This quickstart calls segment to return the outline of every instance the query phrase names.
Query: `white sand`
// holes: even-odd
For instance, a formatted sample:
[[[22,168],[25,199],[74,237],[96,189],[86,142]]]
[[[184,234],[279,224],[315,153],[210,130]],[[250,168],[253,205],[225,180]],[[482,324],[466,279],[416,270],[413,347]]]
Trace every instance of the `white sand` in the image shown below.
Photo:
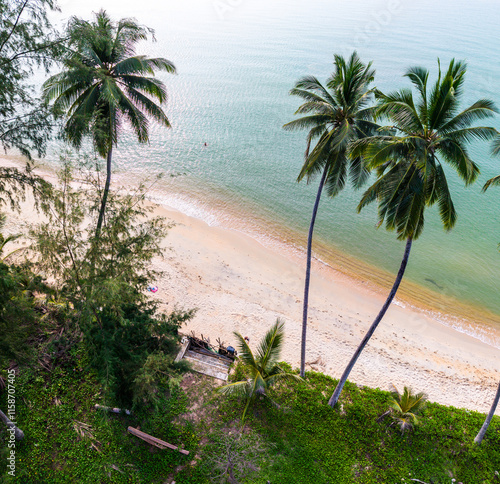
[[[233,330],[249,337],[251,346],[258,341],[278,316],[286,321],[286,336],[283,359],[295,367],[299,367],[304,271],[305,263],[267,248],[248,236],[231,230],[215,227],[171,209],[159,208],[158,212],[177,223],[167,236],[165,260],[155,262],[156,268],[166,271],[166,276],[157,283],[159,290],[157,296],[169,309],[176,305],[186,308],[198,308],[197,314],[185,329],[209,336],[213,343],[218,336],[234,346]],[[487,412],[490,406],[500,378],[499,363],[500,351],[476,339],[445,326],[418,311],[404,308],[393,304],[358,361],[349,379],[359,384],[387,389],[391,382],[399,389],[408,384],[416,391],[426,391],[431,401]],[[382,305],[385,297],[368,290],[320,263],[315,263],[312,270],[306,366],[338,378]]]
[[[228,344],[235,345],[233,330],[249,337],[251,346],[255,345],[278,316],[286,321],[286,338],[282,358],[295,367],[299,366],[304,274],[305,261],[298,259],[296,255],[280,253],[239,232],[219,227],[210,227],[204,222],[169,208],[157,206],[156,212],[176,222],[165,241],[165,257],[154,261],[155,268],[165,272],[165,277],[155,283],[160,289],[155,295],[167,311],[173,307],[198,308],[197,314],[182,331],[206,335],[214,342],[219,337]],[[393,304],[358,361],[349,379],[359,384],[387,389],[390,383],[401,389],[405,384],[417,391],[426,391],[431,401],[487,412],[492,402],[500,377],[500,350],[443,325],[421,312]],[[383,303],[385,297],[319,263],[313,263],[311,283],[306,368],[317,370],[338,378]],[[22,215],[10,214],[8,232],[16,231],[26,221],[34,222],[38,216],[33,210],[23,210]],[[0,162],[4,166],[11,163],[4,157]]]

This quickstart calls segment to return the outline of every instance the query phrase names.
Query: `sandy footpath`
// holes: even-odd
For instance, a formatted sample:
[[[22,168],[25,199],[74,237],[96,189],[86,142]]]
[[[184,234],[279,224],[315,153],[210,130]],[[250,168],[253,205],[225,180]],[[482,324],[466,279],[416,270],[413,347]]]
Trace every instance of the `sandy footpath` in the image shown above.
[[[286,337],[282,358],[295,367],[299,366],[303,287],[305,261],[292,253],[288,254],[261,245],[257,240],[234,230],[210,226],[204,222],[167,207],[157,206],[155,213],[165,216],[175,224],[164,241],[165,257],[155,259],[154,267],[166,273],[159,281],[151,281],[160,288],[156,296],[167,311],[176,307],[198,309],[194,318],[183,328],[184,332],[194,331],[210,338],[213,343],[219,337],[228,344],[236,344],[232,332],[237,331],[250,338],[250,345],[254,346],[277,317],[284,318],[286,325]],[[443,325],[418,311],[392,304],[351,374],[350,380],[359,384],[386,389],[391,382],[400,389],[407,384],[417,391],[426,391],[431,401],[487,412],[492,402],[500,376],[500,350]],[[384,297],[324,265],[316,262],[312,268],[306,367],[338,378],[383,303]],[[34,222],[38,216],[31,210],[24,210],[21,215],[9,214],[8,232],[14,232],[27,221]],[[0,165],[6,166],[7,160],[2,157]]]

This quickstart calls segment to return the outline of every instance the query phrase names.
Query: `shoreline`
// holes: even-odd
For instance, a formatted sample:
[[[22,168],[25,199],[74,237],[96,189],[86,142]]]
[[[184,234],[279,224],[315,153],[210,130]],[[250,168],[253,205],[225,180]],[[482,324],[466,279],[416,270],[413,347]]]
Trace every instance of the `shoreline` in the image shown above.
[[[306,246],[306,235],[282,226],[277,222],[267,220],[240,209],[224,205],[218,200],[210,199],[208,203],[202,202],[200,198],[183,195],[177,190],[170,192],[168,197],[163,195],[171,187],[164,185],[161,193],[151,197],[153,202],[181,212],[204,222],[211,227],[219,227],[241,233],[256,240],[268,249],[284,253],[295,262],[305,266]],[[450,296],[446,296],[404,278],[393,303],[427,315],[443,325],[470,336],[500,350],[500,316],[485,308],[462,302]],[[395,274],[349,255],[342,250],[333,248],[317,238],[313,243],[313,261],[317,266],[317,270],[332,270],[340,277],[345,277],[349,283],[363,288],[375,294],[385,297],[393,285]],[[246,223],[251,219],[250,230]]]
[[[155,296],[166,311],[175,307],[198,308],[197,315],[181,330],[209,336],[214,343],[217,337],[234,346],[233,330],[250,337],[251,347],[257,342],[278,316],[286,321],[286,337],[282,359],[297,367],[299,362],[304,269],[305,262],[299,249],[286,251],[279,245],[272,247],[238,229],[209,224],[171,207],[156,205],[155,212],[176,223],[165,240],[165,256],[154,260],[154,268],[166,273],[155,283],[160,289]],[[350,380],[359,384],[386,389],[391,382],[397,387],[410,386],[416,391],[426,391],[431,401],[488,412],[498,381],[499,349],[444,324],[422,310],[413,308],[398,298],[398,302],[393,304],[351,374]],[[315,258],[312,270],[306,367],[338,378],[384,300],[383,290],[375,290],[370,283],[352,277]],[[13,215],[11,219],[35,221],[38,216],[26,213],[21,216]],[[2,157],[2,166],[9,160],[16,165],[14,157]]]

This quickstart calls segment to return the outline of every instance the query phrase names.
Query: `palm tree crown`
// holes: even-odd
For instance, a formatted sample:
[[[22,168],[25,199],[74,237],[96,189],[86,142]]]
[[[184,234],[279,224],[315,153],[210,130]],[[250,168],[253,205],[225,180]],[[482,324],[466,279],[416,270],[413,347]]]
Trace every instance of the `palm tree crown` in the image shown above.
[[[162,58],[149,58],[135,54],[135,45],[141,40],[145,40],[150,29],[145,28],[132,19],[123,19],[116,23],[112,22],[104,10],[96,14],[95,22],[89,22],[73,17],[68,26],[69,49],[63,63],[66,70],[47,79],[43,87],[43,96],[48,101],[54,101],[54,106],[66,115],[65,132],[67,139],[78,149],[85,135],[90,135],[98,155],[106,158],[106,177],[94,239],[99,240],[104,218],[111,179],[113,146],[117,144],[119,133],[124,121],[130,125],[141,143],[148,142],[148,115],[167,128],[171,125],[162,109],[151,98],[163,103],[166,99],[166,89],[162,82],[152,77],[156,69],[174,73],[176,69],[171,62]]]
[[[128,122],[141,142],[148,142],[148,115],[167,128],[170,124],[164,112],[151,98],[163,103],[167,96],[164,84],[153,77],[155,70],[164,70],[171,73],[175,73],[175,66],[169,61],[162,58],[149,58],[135,54],[135,46],[138,41],[147,39],[149,30],[132,19],[123,19],[116,23],[112,22],[106,12],[102,10],[96,14],[95,22],[90,22],[74,17],[69,21],[68,34],[70,47],[63,64],[66,70],[49,78],[44,85],[44,96],[69,117],[64,128],[67,136],[72,145],[80,147],[83,137],[90,133],[97,152],[102,156],[106,157],[112,145],[117,143],[119,132],[124,120]]]
[[[418,413],[425,409],[427,397],[426,394],[422,392],[417,394],[413,394],[412,390],[405,386],[402,394],[400,394],[396,387],[393,386],[391,393],[391,398],[389,403],[391,408],[391,413],[393,424],[398,426],[403,434],[413,428],[413,426],[419,424]]]
[[[452,60],[446,73],[439,72],[439,76],[432,89],[428,89],[429,71],[420,67],[410,68],[406,74],[420,95],[415,101],[411,90],[405,89],[386,95],[377,91],[378,105],[375,115],[388,118],[393,124],[386,129],[393,129],[393,134],[366,138],[356,143],[354,154],[363,154],[368,161],[369,167],[377,171],[378,179],[365,193],[359,205],[360,209],[377,199],[379,203],[379,217],[389,230],[396,230],[399,239],[417,239],[423,230],[425,207],[438,203],[440,216],[445,229],[450,230],[456,223],[456,213],[448,186],[442,161],[452,167],[467,185],[475,181],[480,170],[468,154],[467,144],[473,140],[490,140],[499,133],[492,127],[471,127],[475,121],[491,117],[498,111],[492,101],[485,99],[479,100],[464,110],[458,111],[466,70],[465,63]]]
[[[258,395],[266,395],[266,391],[272,386],[280,380],[293,379],[301,379],[298,375],[284,371],[278,364],[284,337],[284,324],[279,318],[275,323],[268,331],[260,343],[257,349],[257,353],[254,355],[247,342],[239,333],[233,333],[238,340],[239,346],[238,355],[244,365],[244,371],[246,372],[247,380],[233,383],[223,386],[219,391],[223,394],[230,394],[244,397],[248,400],[241,420],[244,420],[250,402]]]
[[[309,129],[304,164],[298,176],[298,182],[306,177],[309,182],[317,173],[327,172],[325,183],[329,196],[335,196],[344,188],[348,172],[355,186],[360,186],[366,178],[367,173],[360,157],[348,158],[348,148],[351,141],[373,134],[378,127],[371,120],[372,111],[369,106],[373,90],[368,87],[373,80],[375,73],[370,64],[366,65],[362,63],[355,51],[347,62],[341,55],[335,55],[335,69],[324,87],[315,76],[307,76],[298,81],[290,93],[299,97],[305,101],[294,114],[308,114],[284,125],[285,130]],[[312,142],[318,140],[312,151],[310,149]]]

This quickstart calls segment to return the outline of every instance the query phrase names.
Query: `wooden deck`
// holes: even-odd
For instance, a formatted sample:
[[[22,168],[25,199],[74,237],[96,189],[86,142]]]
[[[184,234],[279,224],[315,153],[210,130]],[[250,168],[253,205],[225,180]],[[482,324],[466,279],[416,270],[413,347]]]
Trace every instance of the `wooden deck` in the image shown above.
[[[184,336],[181,349],[175,361],[179,361],[183,358],[190,363],[193,371],[213,377],[224,381],[228,380],[229,371],[232,361],[226,357],[204,349],[191,349],[188,338]]]

